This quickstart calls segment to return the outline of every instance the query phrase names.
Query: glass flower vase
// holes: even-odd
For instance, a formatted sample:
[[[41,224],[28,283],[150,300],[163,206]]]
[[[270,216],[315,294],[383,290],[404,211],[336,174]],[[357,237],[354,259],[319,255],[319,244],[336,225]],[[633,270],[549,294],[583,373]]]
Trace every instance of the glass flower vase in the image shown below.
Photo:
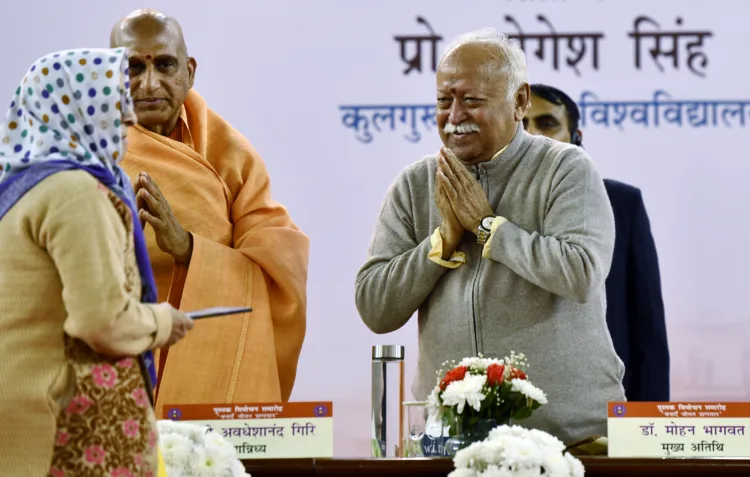
[[[462,416],[458,416],[456,420],[456,434],[448,439],[444,445],[444,451],[447,456],[455,456],[458,451],[467,447],[473,443],[485,440],[493,429],[499,425],[508,424],[509,420],[498,423],[496,419],[480,419],[470,426]]]

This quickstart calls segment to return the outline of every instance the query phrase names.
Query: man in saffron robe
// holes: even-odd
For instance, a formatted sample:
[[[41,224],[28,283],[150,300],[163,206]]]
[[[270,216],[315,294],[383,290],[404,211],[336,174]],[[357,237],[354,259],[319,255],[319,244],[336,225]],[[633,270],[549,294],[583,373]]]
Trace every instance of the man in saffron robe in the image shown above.
[[[179,24],[174,19],[153,10],[137,10],[116,24],[112,31],[110,44],[129,48],[131,85],[139,125],[129,130],[127,150],[122,164],[136,188],[140,218],[144,226],[160,296],[185,312],[215,306],[252,306],[253,313],[197,320],[193,334],[175,347],[161,350],[158,357],[157,415],[161,416],[164,404],[255,402],[287,401],[291,394],[306,326],[306,285],[310,239],[295,226],[285,208],[271,198],[269,177],[262,159],[246,139],[206,105],[200,95],[192,89],[197,62],[189,56]]]

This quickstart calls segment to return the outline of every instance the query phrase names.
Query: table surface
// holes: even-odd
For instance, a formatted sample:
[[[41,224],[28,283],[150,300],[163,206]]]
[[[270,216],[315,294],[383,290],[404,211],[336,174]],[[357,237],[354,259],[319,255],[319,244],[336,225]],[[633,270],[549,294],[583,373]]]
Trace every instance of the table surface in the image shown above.
[[[247,472],[254,477],[427,477],[446,477],[453,469],[452,459],[446,458],[373,459],[260,459],[244,461]],[[720,459],[636,459],[597,457],[580,457],[586,469],[585,477],[713,477],[736,476],[750,477],[750,460]]]

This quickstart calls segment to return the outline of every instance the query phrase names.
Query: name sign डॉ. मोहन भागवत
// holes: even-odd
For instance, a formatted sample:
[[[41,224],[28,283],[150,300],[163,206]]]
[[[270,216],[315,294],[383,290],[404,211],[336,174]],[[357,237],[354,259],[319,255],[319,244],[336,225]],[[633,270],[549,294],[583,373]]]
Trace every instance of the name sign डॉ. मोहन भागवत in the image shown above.
[[[608,457],[643,458],[708,458],[712,457],[735,458],[750,458],[750,403],[738,402],[612,402],[608,404]]]

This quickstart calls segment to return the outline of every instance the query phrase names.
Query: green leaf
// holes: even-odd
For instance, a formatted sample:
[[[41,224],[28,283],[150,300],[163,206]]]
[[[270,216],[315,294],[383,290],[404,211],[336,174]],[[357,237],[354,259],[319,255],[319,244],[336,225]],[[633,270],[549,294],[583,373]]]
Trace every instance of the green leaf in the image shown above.
[[[506,400],[510,394],[512,385],[511,387],[510,383],[504,382],[501,389],[500,396],[501,400]]]
[[[455,436],[457,433],[457,422],[455,413],[453,408],[446,408],[443,418],[443,426],[448,425],[449,427],[449,436]]]
[[[479,421],[480,420],[480,416],[475,416],[477,415],[473,416],[470,416],[467,420],[466,422],[468,427],[472,427],[476,425]]]
[[[520,420],[525,419],[531,416],[533,411],[530,407],[524,407],[520,409],[519,409],[512,415],[512,419],[516,420]]]

